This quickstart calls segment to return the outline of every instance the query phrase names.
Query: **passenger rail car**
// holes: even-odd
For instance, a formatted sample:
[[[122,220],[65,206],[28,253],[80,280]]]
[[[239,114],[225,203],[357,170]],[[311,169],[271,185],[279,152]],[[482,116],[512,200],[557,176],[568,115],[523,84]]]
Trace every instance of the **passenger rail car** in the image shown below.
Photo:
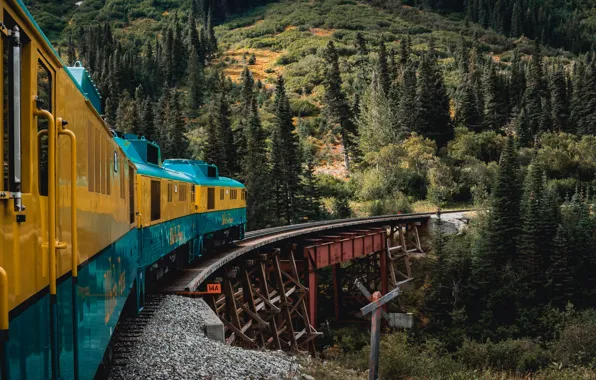
[[[162,163],[158,146],[137,136],[115,135],[101,119],[101,97],[83,66],[66,67],[20,0],[1,0],[0,45],[3,55],[0,66],[3,77],[0,99],[1,124],[0,155],[4,160],[0,187],[0,379],[93,379],[100,365],[128,298],[138,310],[142,308],[147,281],[157,280],[166,272],[197,259],[205,248],[243,237],[246,220],[244,186],[238,182],[218,175],[217,167],[200,161],[168,160]]]

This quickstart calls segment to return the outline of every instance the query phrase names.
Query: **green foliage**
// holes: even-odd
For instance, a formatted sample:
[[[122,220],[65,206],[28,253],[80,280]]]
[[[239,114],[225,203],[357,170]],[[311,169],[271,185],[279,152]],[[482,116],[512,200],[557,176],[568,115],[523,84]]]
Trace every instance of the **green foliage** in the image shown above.
[[[488,369],[525,374],[529,372],[534,372],[550,363],[552,359],[549,352],[543,349],[539,343],[526,339],[515,340],[509,339],[495,343],[489,341],[482,343],[466,340],[456,354],[460,362],[471,368],[480,369]]]

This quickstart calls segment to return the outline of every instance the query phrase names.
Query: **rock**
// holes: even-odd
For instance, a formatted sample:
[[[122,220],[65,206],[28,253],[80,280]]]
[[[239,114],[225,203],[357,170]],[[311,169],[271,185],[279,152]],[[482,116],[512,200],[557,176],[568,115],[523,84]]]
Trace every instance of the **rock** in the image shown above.
[[[209,306],[194,299],[177,296],[168,296],[162,303],[160,309],[155,312],[134,344],[132,350],[127,356],[125,366],[113,367],[109,379],[143,379],[158,380],[175,378],[180,379],[301,379],[300,366],[296,359],[280,351],[255,351],[229,346],[206,337],[204,331],[204,322],[200,317],[202,309]]]

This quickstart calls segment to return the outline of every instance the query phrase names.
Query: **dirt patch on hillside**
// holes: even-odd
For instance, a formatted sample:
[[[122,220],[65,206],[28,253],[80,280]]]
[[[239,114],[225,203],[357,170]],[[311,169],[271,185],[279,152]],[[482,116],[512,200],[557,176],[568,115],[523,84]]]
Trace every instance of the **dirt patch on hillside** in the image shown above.
[[[264,49],[241,49],[237,50],[229,50],[225,52],[224,57],[222,61],[228,63],[224,70],[225,75],[230,77],[235,82],[239,82],[241,74],[245,66],[247,66],[256,80],[261,80],[265,84],[268,77],[274,78],[278,75],[282,73],[283,68],[275,65],[277,58],[284,52],[276,52]],[[248,63],[253,52],[256,58],[255,64],[249,65]]]
[[[310,31],[313,35],[320,36],[331,36],[335,30],[336,29],[327,29],[315,28],[311,28]]]

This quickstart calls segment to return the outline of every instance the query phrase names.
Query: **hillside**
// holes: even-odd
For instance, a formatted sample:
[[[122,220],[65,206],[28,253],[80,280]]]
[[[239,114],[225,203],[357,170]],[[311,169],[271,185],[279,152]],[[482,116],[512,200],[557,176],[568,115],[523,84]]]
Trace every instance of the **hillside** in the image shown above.
[[[482,211],[463,233],[450,237],[435,229],[428,254],[416,264],[414,290],[401,300],[401,311],[414,312],[417,322],[412,334],[389,334],[384,337],[380,365],[383,378],[523,378],[556,379],[593,378],[596,352],[596,196],[596,53],[590,51],[593,40],[593,1],[571,0],[291,0],[273,1],[235,0],[142,0],[133,2],[122,0],[43,1],[30,3],[67,63],[81,60],[91,72],[103,96],[106,123],[116,131],[139,134],[160,144],[163,158],[190,157],[216,163],[221,173],[246,183],[248,230],[312,220],[478,206]],[[337,333],[322,354],[334,363],[310,368],[321,378],[350,378],[367,370],[368,336],[362,330]],[[317,289],[323,296],[332,289],[328,275]],[[333,368],[350,369],[345,376]]]

